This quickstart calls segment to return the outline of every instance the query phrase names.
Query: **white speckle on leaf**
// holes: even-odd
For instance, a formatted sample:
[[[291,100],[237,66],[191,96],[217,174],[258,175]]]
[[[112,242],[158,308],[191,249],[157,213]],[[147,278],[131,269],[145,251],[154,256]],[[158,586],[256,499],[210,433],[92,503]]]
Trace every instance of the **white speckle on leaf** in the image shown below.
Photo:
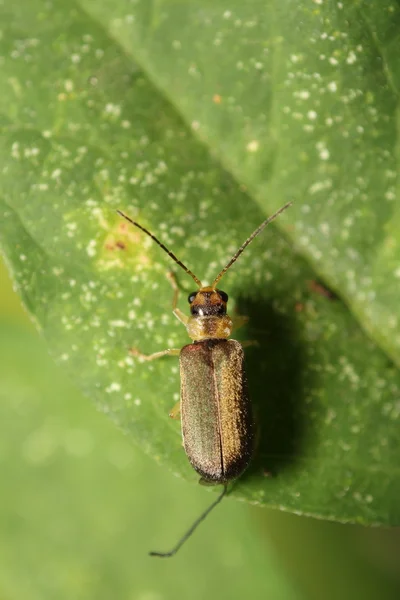
[[[119,117],[121,113],[121,108],[119,105],[111,103],[107,103],[104,110],[105,113],[117,117]]]
[[[96,255],[96,249],[97,241],[95,240],[90,240],[86,248],[86,251],[89,256],[92,257]]]
[[[332,180],[330,179],[326,179],[328,180],[318,181],[316,182],[310,186],[309,191],[310,194],[314,194],[331,188],[333,184]]]
[[[330,156],[330,154],[327,148],[326,147],[324,142],[318,142],[316,145],[317,151],[318,149],[319,156],[321,160],[328,160]]]
[[[329,425],[336,417],[337,415],[336,413],[332,408],[328,409],[327,414],[325,419],[325,423]]]
[[[309,98],[310,96],[310,92],[307,90],[301,90],[299,91],[294,93],[295,96],[301,99],[305,100]]]
[[[26,158],[33,157],[37,156],[40,152],[40,149],[36,147],[31,147],[33,148],[25,148],[24,151],[24,155]]]
[[[106,389],[105,391],[108,393],[119,392],[121,389],[121,384],[117,382],[112,382]]]
[[[330,155],[329,151],[325,148],[320,151],[319,155],[322,161],[323,160],[327,160],[329,159]]]
[[[77,229],[77,224],[74,222],[70,222],[66,224],[67,231],[67,235],[68,237],[72,237],[74,236]]]
[[[247,151],[251,152],[252,153],[257,152],[259,148],[259,141],[257,140],[253,140],[249,142],[246,147]]]
[[[47,183],[40,183],[35,186],[36,185],[31,186],[34,188],[32,189],[36,189],[40,191],[48,191],[49,187]]]
[[[339,445],[344,451],[349,452],[347,451],[351,450],[351,445],[346,442],[343,440],[339,440]]]
[[[72,92],[74,88],[74,83],[72,80],[68,79],[64,81],[64,87],[67,92]]]
[[[14,142],[12,145],[11,150],[11,156],[15,159],[19,159],[20,157],[19,147],[19,143],[18,142]]]
[[[328,236],[330,232],[330,227],[328,223],[321,223],[319,226],[319,227],[321,231],[324,235]]]
[[[385,193],[385,198],[390,201],[392,201],[396,199],[396,193],[394,189],[392,188]]]
[[[111,327],[122,328],[123,328],[127,326],[127,324],[125,321],[121,320],[112,320],[108,322]]]
[[[356,53],[355,55],[354,51],[351,51],[348,56],[346,60],[347,63],[350,64],[354,64],[352,63],[356,62],[357,58]]]

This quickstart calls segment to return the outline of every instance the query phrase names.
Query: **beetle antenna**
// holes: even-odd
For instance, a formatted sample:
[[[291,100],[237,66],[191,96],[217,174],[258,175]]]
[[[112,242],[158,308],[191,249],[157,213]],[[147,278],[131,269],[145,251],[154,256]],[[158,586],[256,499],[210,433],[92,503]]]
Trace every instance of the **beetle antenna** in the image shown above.
[[[145,233],[157,243],[177,264],[189,275],[193,278],[197,285],[201,288],[203,287],[201,281],[195,276],[193,272],[184,265],[175,255],[172,251],[171,251],[160,241],[150,232],[138,223],[134,221],[120,210],[115,211],[122,217]]]
[[[237,251],[227,264],[218,275],[213,282],[211,286],[214,290],[219,281],[227,271],[238,258],[246,248],[258,234],[262,232],[265,227],[279,215],[293,204],[292,202],[288,202],[287,204],[282,207],[276,212],[271,216],[264,221],[247,239]]]
[[[150,556],[165,557],[171,557],[175,555],[181,547],[187,540],[192,535],[199,525],[208,515],[221,501],[225,495],[227,491],[227,485],[225,484],[223,490],[216,500],[201,514],[187,531],[178,542],[174,548],[168,552],[165,553],[152,551],[148,553]]]

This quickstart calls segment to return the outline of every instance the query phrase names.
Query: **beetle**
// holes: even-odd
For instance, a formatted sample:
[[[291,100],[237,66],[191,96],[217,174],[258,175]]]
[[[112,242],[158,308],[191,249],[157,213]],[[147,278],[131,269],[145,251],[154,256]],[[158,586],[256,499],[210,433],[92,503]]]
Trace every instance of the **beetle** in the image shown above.
[[[131,349],[131,354],[147,361],[170,355],[180,355],[181,396],[179,406],[174,407],[169,416],[177,417],[180,411],[183,443],[185,451],[191,464],[201,477],[200,482],[213,485],[222,484],[224,489],[217,499],[195,522],[189,530],[170,552],[150,552],[152,556],[168,557],[174,555],[198,525],[221,500],[227,491],[227,484],[241,475],[251,462],[254,446],[254,430],[251,406],[247,391],[243,347],[253,342],[241,343],[235,340],[229,340],[232,331],[247,322],[247,317],[239,316],[232,318],[227,314],[228,294],[217,287],[221,279],[255,237],[260,234],[267,225],[293,203],[289,202],[268,218],[249,236],[209,286],[205,286],[166,246],[144,227],[121,211],[116,211],[120,216],[152,238],[197,284],[198,289],[189,295],[190,316],[185,315],[177,306],[179,290],[173,273],[167,273],[174,292],[172,313],[185,325],[192,342],[181,349],[170,349],[146,355],[135,349]]]

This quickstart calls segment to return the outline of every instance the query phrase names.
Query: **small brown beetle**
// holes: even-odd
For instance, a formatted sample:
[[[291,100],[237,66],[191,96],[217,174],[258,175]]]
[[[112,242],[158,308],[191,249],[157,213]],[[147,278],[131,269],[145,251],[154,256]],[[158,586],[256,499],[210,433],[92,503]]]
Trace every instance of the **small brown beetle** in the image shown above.
[[[118,214],[148,235],[195,281],[199,289],[188,296],[191,315],[187,317],[177,306],[178,286],[172,273],[167,274],[174,290],[173,313],[185,325],[192,342],[181,349],[169,349],[146,356],[134,348],[130,353],[145,360],[152,360],[167,355],[180,355],[181,394],[180,405],[173,408],[170,414],[174,418],[181,414],[182,435],[185,451],[193,467],[201,476],[201,482],[207,484],[224,484],[224,490],[217,499],[200,517],[172,550],[166,553],[150,552],[152,556],[168,557],[174,555],[199,524],[222,499],[227,490],[227,483],[239,477],[248,466],[253,455],[254,433],[251,405],[247,392],[243,346],[253,342],[241,344],[235,340],[227,340],[233,331],[247,322],[247,317],[239,316],[232,318],[227,315],[228,294],[216,287],[219,281],[250,243],[269,223],[290,206],[291,202],[281,208],[258,227],[242,245],[209,286],[203,286],[200,280],[162,243],[146,229],[119,210]]]

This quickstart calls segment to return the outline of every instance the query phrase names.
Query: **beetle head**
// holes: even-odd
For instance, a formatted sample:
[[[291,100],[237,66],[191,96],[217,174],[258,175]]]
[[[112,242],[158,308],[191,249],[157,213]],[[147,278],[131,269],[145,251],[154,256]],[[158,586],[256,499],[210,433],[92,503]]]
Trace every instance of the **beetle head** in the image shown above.
[[[228,296],[224,291],[210,287],[202,287],[197,291],[190,294],[188,298],[191,314],[194,316],[221,316],[226,315]]]

